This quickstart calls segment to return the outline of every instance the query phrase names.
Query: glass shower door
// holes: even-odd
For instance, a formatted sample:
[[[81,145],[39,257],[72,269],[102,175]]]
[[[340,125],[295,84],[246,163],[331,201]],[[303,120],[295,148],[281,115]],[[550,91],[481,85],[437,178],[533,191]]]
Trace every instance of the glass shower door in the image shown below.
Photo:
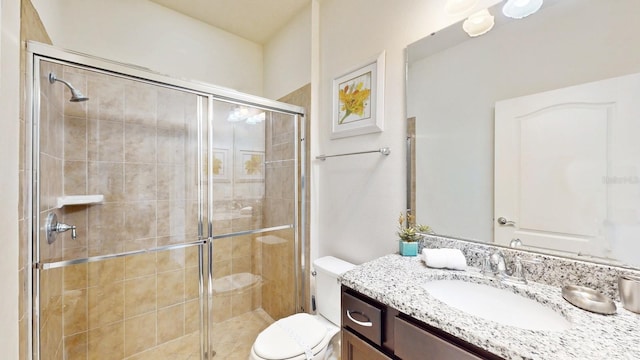
[[[210,148],[210,182],[212,213],[212,321],[209,338],[212,350],[222,359],[246,359],[259,332],[278,319],[295,313],[298,308],[298,297],[302,292],[298,286],[298,193],[298,116],[269,110],[241,103],[212,100]]]
[[[40,91],[34,106],[34,209],[34,307],[34,359],[194,359],[204,357],[204,313],[203,273],[208,235],[203,233],[207,194],[203,182],[207,104],[206,96],[137,79],[36,57],[34,64],[34,88]],[[71,87],[87,96],[88,101],[70,102]],[[49,81],[50,73],[67,82]],[[60,225],[50,222],[53,213]]]

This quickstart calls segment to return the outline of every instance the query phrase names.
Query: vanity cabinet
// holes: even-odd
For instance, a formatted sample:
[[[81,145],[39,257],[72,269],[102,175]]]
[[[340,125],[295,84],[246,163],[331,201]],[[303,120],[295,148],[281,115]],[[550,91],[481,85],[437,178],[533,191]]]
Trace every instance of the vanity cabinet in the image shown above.
[[[502,358],[415,319],[345,286],[342,286],[342,359],[349,360],[365,359],[370,360],[394,359],[413,360],[502,360]]]
[[[367,342],[362,340],[356,335],[349,330],[343,328],[342,339],[342,355],[341,359],[346,360],[387,360],[391,358],[381,351]]]

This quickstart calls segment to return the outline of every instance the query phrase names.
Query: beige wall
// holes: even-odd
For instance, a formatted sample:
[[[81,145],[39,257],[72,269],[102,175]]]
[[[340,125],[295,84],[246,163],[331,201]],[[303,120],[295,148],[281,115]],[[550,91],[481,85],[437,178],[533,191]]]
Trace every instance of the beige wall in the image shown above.
[[[356,263],[360,263],[397,250],[395,230],[398,213],[406,207],[406,176],[405,143],[406,125],[404,103],[404,49],[408,44],[458,20],[443,13],[443,1],[405,0],[396,1],[374,0],[321,0],[319,6],[319,116],[311,138],[319,152],[330,154],[377,149],[388,145],[392,153],[387,157],[373,154],[331,159],[324,162],[314,162],[312,166],[312,205],[316,211],[313,215],[312,241],[318,244],[318,256],[334,255]],[[333,140],[330,139],[333,79],[372,60],[382,51],[386,51],[386,67],[384,117],[384,132]],[[478,8],[493,1],[486,0],[479,3]]]
[[[1,2],[0,9],[0,116],[3,120],[0,126],[0,160],[3,165],[3,174],[0,178],[0,225],[2,231],[0,241],[3,257],[0,263],[0,291],[3,295],[0,299],[0,318],[3,324],[0,328],[0,349],[2,349],[2,357],[8,359],[17,359],[19,355],[19,342],[18,337],[19,325],[18,321],[19,313],[23,312],[19,304],[19,281],[18,270],[20,265],[19,261],[18,230],[18,206],[19,138],[20,94],[19,90],[20,82],[20,46],[19,42],[20,36],[20,1],[14,0]]]
[[[260,45],[188,17],[147,0],[33,0],[54,45],[60,47],[112,60],[138,65],[173,77],[198,80],[252,94],[261,95],[263,88],[263,53]]]

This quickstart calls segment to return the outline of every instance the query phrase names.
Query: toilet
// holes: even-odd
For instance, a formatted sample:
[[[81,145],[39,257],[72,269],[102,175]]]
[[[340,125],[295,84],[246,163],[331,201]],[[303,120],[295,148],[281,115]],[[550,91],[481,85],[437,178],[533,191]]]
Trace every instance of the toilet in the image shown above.
[[[341,293],[340,284],[337,280],[340,275],[356,266],[355,265],[334,257],[328,256],[314,260],[313,265],[316,272],[316,302],[318,315],[312,315],[305,313],[298,313],[279,320],[269,326],[258,335],[252,347],[250,356],[250,360],[318,360],[331,358],[332,350],[330,344],[332,339],[340,330]]]

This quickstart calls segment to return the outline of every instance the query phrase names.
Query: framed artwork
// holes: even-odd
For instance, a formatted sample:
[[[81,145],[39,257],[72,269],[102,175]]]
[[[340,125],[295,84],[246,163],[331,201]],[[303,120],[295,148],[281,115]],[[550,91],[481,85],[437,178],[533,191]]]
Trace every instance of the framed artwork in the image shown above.
[[[383,131],[385,60],[385,51],[372,61],[333,80],[333,108],[331,138],[333,139]]]
[[[263,151],[243,150],[239,150],[237,156],[235,163],[235,181],[264,181],[265,164],[265,154]]]
[[[229,149],[213,148],[211,154],[212,154],[211,173],[214,182],[226,182],[230,181],[230,170],[229,168],[230,164],[228,155]]]

